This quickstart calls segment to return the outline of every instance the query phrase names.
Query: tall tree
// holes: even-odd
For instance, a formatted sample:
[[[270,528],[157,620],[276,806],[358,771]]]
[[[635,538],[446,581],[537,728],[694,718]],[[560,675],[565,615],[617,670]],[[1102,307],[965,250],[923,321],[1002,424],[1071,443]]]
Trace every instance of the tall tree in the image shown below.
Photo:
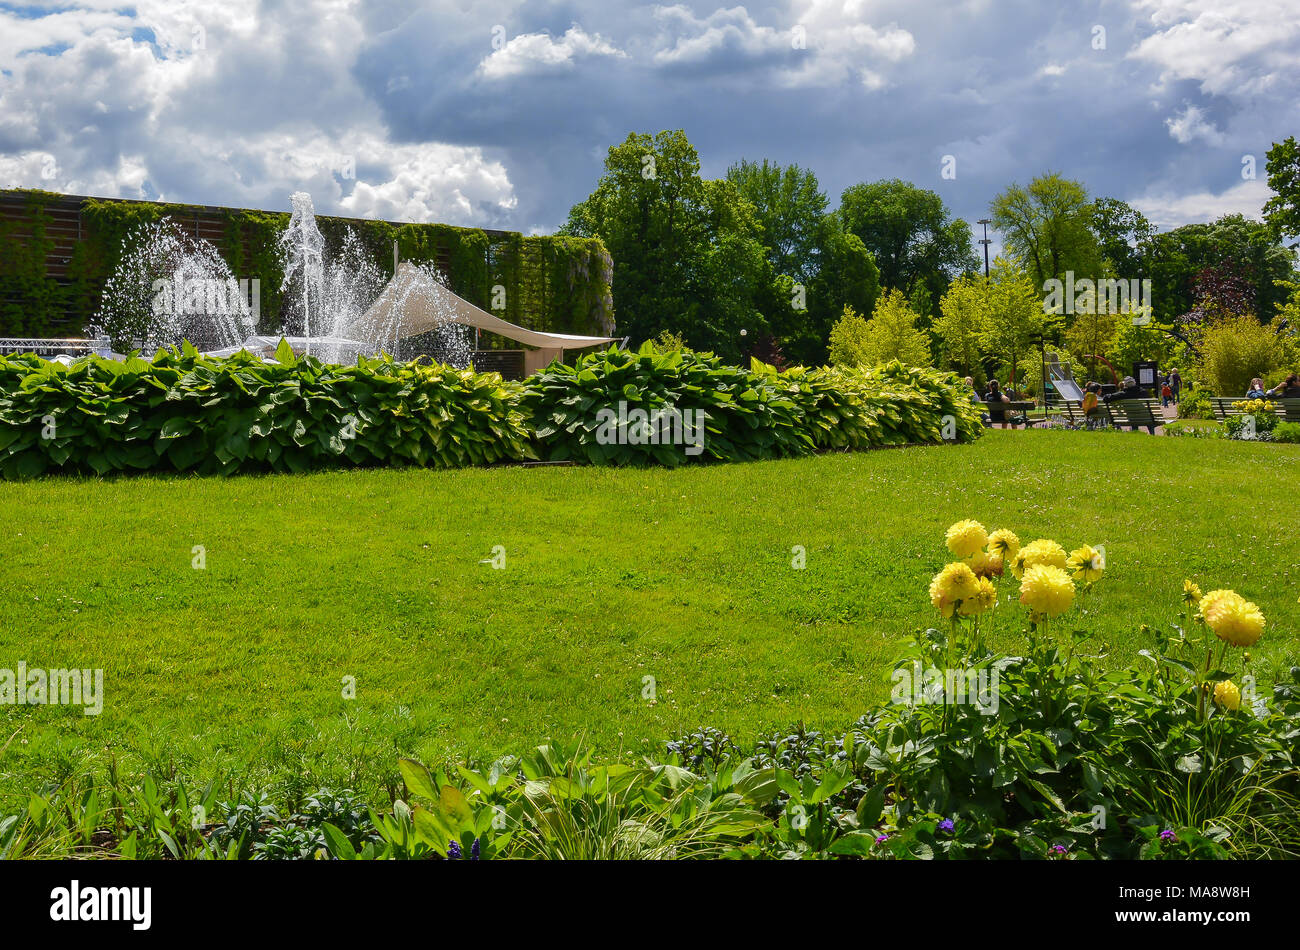
[[[1090,226],[1101,255],[1114,275],[1126,280],[1139,279],[1147,276],[1146,270],[1151,241],[1155,233],[1154,227],[1146,217],[1127,203],[1118,199],[1103,197],[1093,202]]]
[[[984,349],[982,338],[987,320],[988,286],[983,274],[967,274],[956,278],[940,302],[940,314],[933,327],[948,365],[964,374],[975,374],[979,368]]]
[[[1206,291],[1205,276],[1208,268],[1251,286],[1251,311],[1261,322],[1270,322],[1279,306],[1286,301],[1287,291],[1276,282],[1291,280],[1295,274],[1295,255],[1279,243],[1273,230],[1266,224],[1235,214],[1224,216],[1209,224],[1192,224],[1154,235],[1150,243],[1148,270],[1152,285],[1152,300],[1154,315],[1158,321],[1172,324],[1198,307]]]
[[[914,311],[901,291],[894,289],[883,295],[877,303],[871,319],[867,322],[864,352],[865,365],[877,365],[896,360],[912,366],[927,366],[931,364],[931,351],[929,335],[917,327],[918,314]]]
[[[912,294],[919,283],[925,283],[931,301],[941,299],[953,277],[978,267],[969,226],[964,220],[952,218],[939,195],[901,180],[895,179],[852,185],[843,192],[838,213],[845,229],[858,236],[874,258],[879,269],[881,287]]]
[[[862,313],[870,313],[879,291],[879,275],[871,255],[855,235],[845,232],[837,216],[826,212],[827,200],[812,172],[796,165],[782,166],[765,160],[758,162],[742,161],[728,170],[727,180],[754,208],[759,234],[776,277],[774,295],[761,304],[784,355],[800,363],[821,363],[827,359],[827,340],[832,325],[847,305]]]
[[[743,160],[727,169],[726,178],[754,207],[762,241],[768,250],[769,259],[778,274],[787,275],[806,285],[817,274],[820,254],[824,242],[823,221],[827,206],[827,199],[813,173],[796,165],[782,166],[764,159],[759,163]]]
[[[638,341],[652,338],[664,330],[680,334],[690,345],[738,360],[743,355],[741,329],[753,340],[770,332],[761,302],[771,300],[775,277],[762,244],[756,210],[729,181],[708,182],[700,178],[698,153],[679,129],[651,134],[631,134],[624,142],[609,149],[604,173],[591,196],[571,209],[564,233],[601,236],[614,260],[613,288],[618,329]]]
[[[1023,264],[1031,281],[1040,288],[1050,279],[1064,279],[1067,272],[1072,271],[1076,277],[1094,277],[1099,273],[1101,256],[1096,237],[1092,229],[1094,210],[1083,185],[1055,173],[1048,173],[1032,180],[1026,189],[1014,183],[992,201],[990,209],[994,227],[1002,233],[1006,250]]]
[[[1263,211],[1266,221],[1277,237],[1300,237],[1300,148],[1294,136],[1290,136],[1280,143],[1274,143],[1266,154],[1266,165],[1269,186],[1275,194],[1266,201]]]
[[[987,317],[980,337],[987,353],[1005,362],[1010,368],[1012,377],[1019,380],[1019,370],[1026,354],[1035,347],[1046,326],[1041,299],[1031,277],[1016,262],[1000,256],[992,267],[988,284]]]

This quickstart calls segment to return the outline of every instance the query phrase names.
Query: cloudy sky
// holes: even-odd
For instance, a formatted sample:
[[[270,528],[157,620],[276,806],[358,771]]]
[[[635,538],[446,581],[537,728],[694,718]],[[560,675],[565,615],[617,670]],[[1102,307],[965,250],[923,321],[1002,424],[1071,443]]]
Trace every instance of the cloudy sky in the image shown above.
[[[631,132],[683,127],[700,152],[704,175],[715,178],[741,157],[800,164],[815,170],[834,207],[844,186],[898,176],[939,192],[956,213],[974,221],[1000,189],[1050,169],[1083,180],[1093,194],[1126,198],[1164,228],[1237,210],[1256,216],[1267,193],[1263,156],[1272,141],[1300,132],[1300,20],[1293,0],[949,0],[763,0],[732,6],[703,3],[630,4],[615,0],[374,2],[338,0],[142,0],[134,4],[0,5],[0,186],[286,210],[290,191],[309,190],[321,212],[550,232],[595,185],[606,149]]]

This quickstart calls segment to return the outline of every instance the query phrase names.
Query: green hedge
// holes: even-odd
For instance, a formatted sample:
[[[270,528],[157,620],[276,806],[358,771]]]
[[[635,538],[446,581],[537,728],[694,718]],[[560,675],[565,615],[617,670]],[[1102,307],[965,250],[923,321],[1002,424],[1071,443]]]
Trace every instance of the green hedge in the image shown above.
[[[136,358],[120,362],[91,356],[68,367],[32,356],[0,359],[0,474],[7,478],[33,476],[49,470],[103,474],[124,470],[171,469],[208,474],[263,470],[300,472],[327,466],[409,464],[437,467],[473,465],[531,457],[527,419],[520,407],[524,387],[494,374],[381,359],[362,359],[354,366],[323,365],[313,357],[298,359],[282,343],[277,366],[244,354],[225,360],[202,357],[187,343],[182,351],[163,351],[151,362]]]
[[[782,372],[754,360],[749,371],[724,363],[716,356],[679,349],[662,354],[647,343],[637,354],[614,349],[581,357],[573,366],[556,364],[531,378],[526,402],[537,423],[538,455],[553,460],[580,459],[599,464],[629,464],[655,462],[673,466],[690,460],[681,445],[637,444],[625,437],[611,444],[596,415],[599,409],[623,403],[652,413],[668,407],[706,413],[701,457],[727,462],[799,455],[826,449],[862,449],[890,445],[974,440],[983,432],[979,415],[954,374],[893,364],[869,370],[813,369],[798,367]],[[950,419],[950,434],[944,435],[944,418]]]
[[[322,364],[313,357],[296,358],[283,342],[272,364],[243,353],[229,359],[206,358],[190,347],[160,351],[153,360],[86,357],[67,366],[30,355],[0,358],[0,477],[21,479],[52,471],[93,474],[156,469],[228,474],[240,471],[305,471],[322,467],[408,464],[448,468],[537,458],[609,464],[681,464],[692,461],[738,461],[794,456],[828,449],[859,449],[892,444],[971,440],[981,433],[978,415],[951,374],[892,365],[865,372],[798,368],[782,373],[756,361],[749,371],[691,351],[658,352],[648,345],[636,354],[615,349],[581,358],[574,366],[556,364],[522,382],[504,381],[499,374],[365,357],[352,366]],[[630,436],[637,408],[650,413],[675,407],[684,418],[674,440],[640,443]]]

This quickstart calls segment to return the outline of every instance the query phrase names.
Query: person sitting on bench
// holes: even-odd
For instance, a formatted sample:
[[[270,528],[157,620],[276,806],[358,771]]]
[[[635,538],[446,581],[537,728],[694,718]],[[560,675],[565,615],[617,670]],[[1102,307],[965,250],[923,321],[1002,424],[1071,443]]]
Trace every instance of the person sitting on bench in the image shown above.
[[[1130,400],[1139,401],[1144,398],[1144,394],[1132,377],[1125,376],[1122,382],[1122,388],[1102,398],[1106,404]],[[1148,431],[1154,435],[1156,426],[1155,422],[1145,425]],[[1130,428],[1135,431],[1140,423],[1132,421],[1131,414],[1129,418]]]
[[[1250,400],[1257,399],[1265,399],[1267,394],[1263,387],[1263,380],[1260,378],[1253,378],[1246,393],[1246,399]]]
[[[1009,403],[1010,399],[1003,393],[997,380],[992,378],[988,384],[985,401],[988,405],[988,411],[992,423],[1000,423],[1002,428],[1008,428],[1008,421],[1004,404]]]
[[[1289,399],[1300,398],[1300,375],[1291,372],[1282,383],[1268,391],[1268,396],[1272,396]]]
[[[1132,400],[1144,398],[1142,390],[1137,385],[1136,381],[1131,376],[1126,376],[1122,381],[1121,388],[1112,393],[1103,397],[1103,401],[1107,403],[1123,400]]]
[[[1085,418],[1085,425],[1090,428],[1105,424],[1106,418],[1105,410],[1100,405],[1101,384],[1092,381],[1087,384],[1081,407]]]

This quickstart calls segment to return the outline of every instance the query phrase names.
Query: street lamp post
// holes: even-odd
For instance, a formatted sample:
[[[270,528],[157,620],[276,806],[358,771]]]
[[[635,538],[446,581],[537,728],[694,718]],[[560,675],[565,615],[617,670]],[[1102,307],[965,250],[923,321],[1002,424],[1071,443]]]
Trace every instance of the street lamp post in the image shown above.
[[[984,269],[986,280],[989,278],[989,250],[990,240],[988,237],[988,225],[992,223],[991,219],[980,219],[976,222],[983,226],[983,239],[977,243],[983,245],[984,253]]]

